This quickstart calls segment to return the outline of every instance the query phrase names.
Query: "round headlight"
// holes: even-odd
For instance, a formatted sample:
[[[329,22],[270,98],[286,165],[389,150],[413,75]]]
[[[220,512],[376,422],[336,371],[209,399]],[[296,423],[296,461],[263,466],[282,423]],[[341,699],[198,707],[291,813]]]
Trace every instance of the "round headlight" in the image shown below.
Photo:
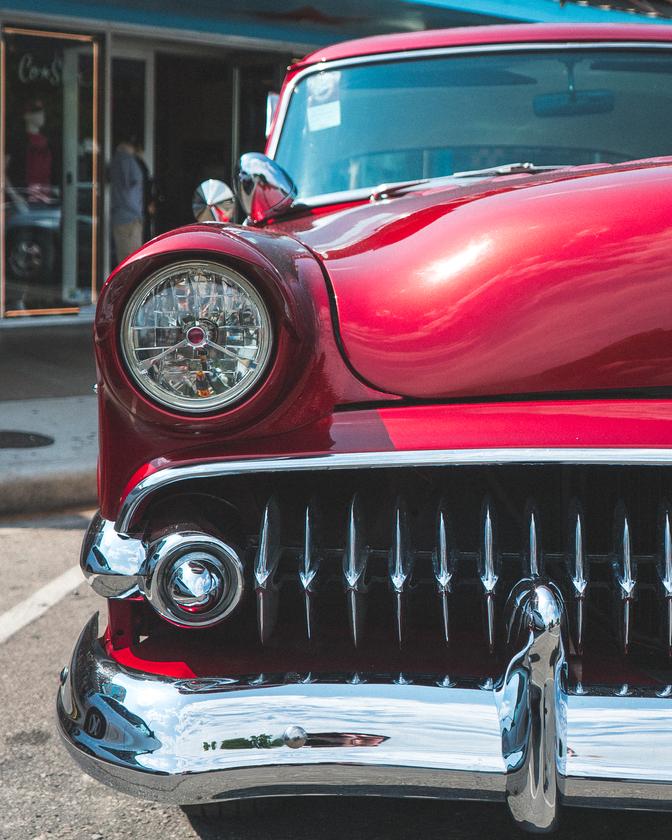
[[[272,343],[271,319],[263,299],[248,280],[232,269],[211,262],[185,262],[168,267],[148,277],[135,291],[128,302],[122,322],[121,347],[129,372],[143,391],[165,406],[184,412],[206,413],[224,408],[239,400],[257,384],[268,365]]]

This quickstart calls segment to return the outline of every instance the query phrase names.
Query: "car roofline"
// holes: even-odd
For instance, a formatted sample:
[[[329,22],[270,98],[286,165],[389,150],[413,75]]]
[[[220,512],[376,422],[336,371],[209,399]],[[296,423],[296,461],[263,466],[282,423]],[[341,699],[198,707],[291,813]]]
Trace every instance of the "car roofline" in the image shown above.
[[[415,51],[448,47],[520,44],[525,45],[531,41],[553,43],[588,41],[592,42],[609,41],[655,41],[663,43],[672,41],[672,26],[656,26],[649,22],[629,24],[549,24],[545,23],[513,24],[449,28],[385,34],[350,40],[317,49],[298,61],[290,68],[290,72],[296,72],[306,67],[332,61],[357,57],[372,56],[402,51]]]

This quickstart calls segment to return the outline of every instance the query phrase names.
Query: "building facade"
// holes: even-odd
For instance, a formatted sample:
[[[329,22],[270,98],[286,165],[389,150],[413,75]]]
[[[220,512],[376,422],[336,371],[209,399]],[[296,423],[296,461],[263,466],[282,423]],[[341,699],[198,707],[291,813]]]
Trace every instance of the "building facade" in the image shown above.
[[[605,11],[551,0],[455,3],[432,0],[418,4],[399,0],[317,0],[311,3],[244,0],[225,5],[217,0],[199,0],[191,10],[177,0],[29,0],[18,0],[0,9],[0,159],[5,163],[0,169],[0,323],[50,315],[90,317],[101,284],[118,259],[112,232],[111,165],[116,148],[132,151],[141,173],[143,239],[191,221],[191,196],[196,185],[206,177],[230,181],[232,169],[241,151],[263,149],[267,93],[278,89],[289,61],[324,44],[353,37],[405,29],[542,19],[593,19]]]

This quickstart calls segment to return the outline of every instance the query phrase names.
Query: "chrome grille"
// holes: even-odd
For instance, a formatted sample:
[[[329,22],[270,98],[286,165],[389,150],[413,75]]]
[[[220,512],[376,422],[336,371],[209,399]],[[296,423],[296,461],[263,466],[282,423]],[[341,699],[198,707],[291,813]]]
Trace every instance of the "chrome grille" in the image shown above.
[[[388,648],[408,650],[438,646],[449,663],[452,651],[473,648],[475,659],[497,658],[506,646],[501,612],[515,583],[525,577],[549,578],[560,588],[566,603],[571,657],[646,662],[650,668],[667,668],[672,651],[672,533],[667,470],[663,467],[622,467],[547,465],[498,466],[486,467],[441,467],[247,475],[193,484],[193,492],[226,505],[204,525],[229,539],[231,530],[241,535],[250,589],[244,609],[249,630],[254,612],[259,644],[267,648],[287,644],[326,645],[331,654],[346,655],[367,645],[373,656]],[[481,664],[474,670],[488,672],[488,666]]]

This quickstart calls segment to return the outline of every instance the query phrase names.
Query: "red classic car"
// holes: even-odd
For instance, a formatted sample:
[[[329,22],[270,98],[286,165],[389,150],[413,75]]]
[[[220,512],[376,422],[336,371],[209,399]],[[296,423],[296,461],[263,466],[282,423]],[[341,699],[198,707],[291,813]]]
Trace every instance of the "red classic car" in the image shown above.
[[[90,619],[61,678],[57,711],[64,742],[87,773],[121,790],[181,805],[313,792],[503,800],[520,826],[539,831],[554,828],[561,804],[666,809],[672,802],[672,157],[672,75],[672,29],[635,24],[621,27],[490,27],[375,37],[325,49],[290,67],[265,152],[242,157],[237,192],[246,216],[242,225],[222,222],[216,184],[201,191],[200,215],[214,219],[160,236],[121,264],[102,289],[95,327],[100,408],[100,509],[85,539],[80,563],[94,590],[107,599],[107,624]]]

